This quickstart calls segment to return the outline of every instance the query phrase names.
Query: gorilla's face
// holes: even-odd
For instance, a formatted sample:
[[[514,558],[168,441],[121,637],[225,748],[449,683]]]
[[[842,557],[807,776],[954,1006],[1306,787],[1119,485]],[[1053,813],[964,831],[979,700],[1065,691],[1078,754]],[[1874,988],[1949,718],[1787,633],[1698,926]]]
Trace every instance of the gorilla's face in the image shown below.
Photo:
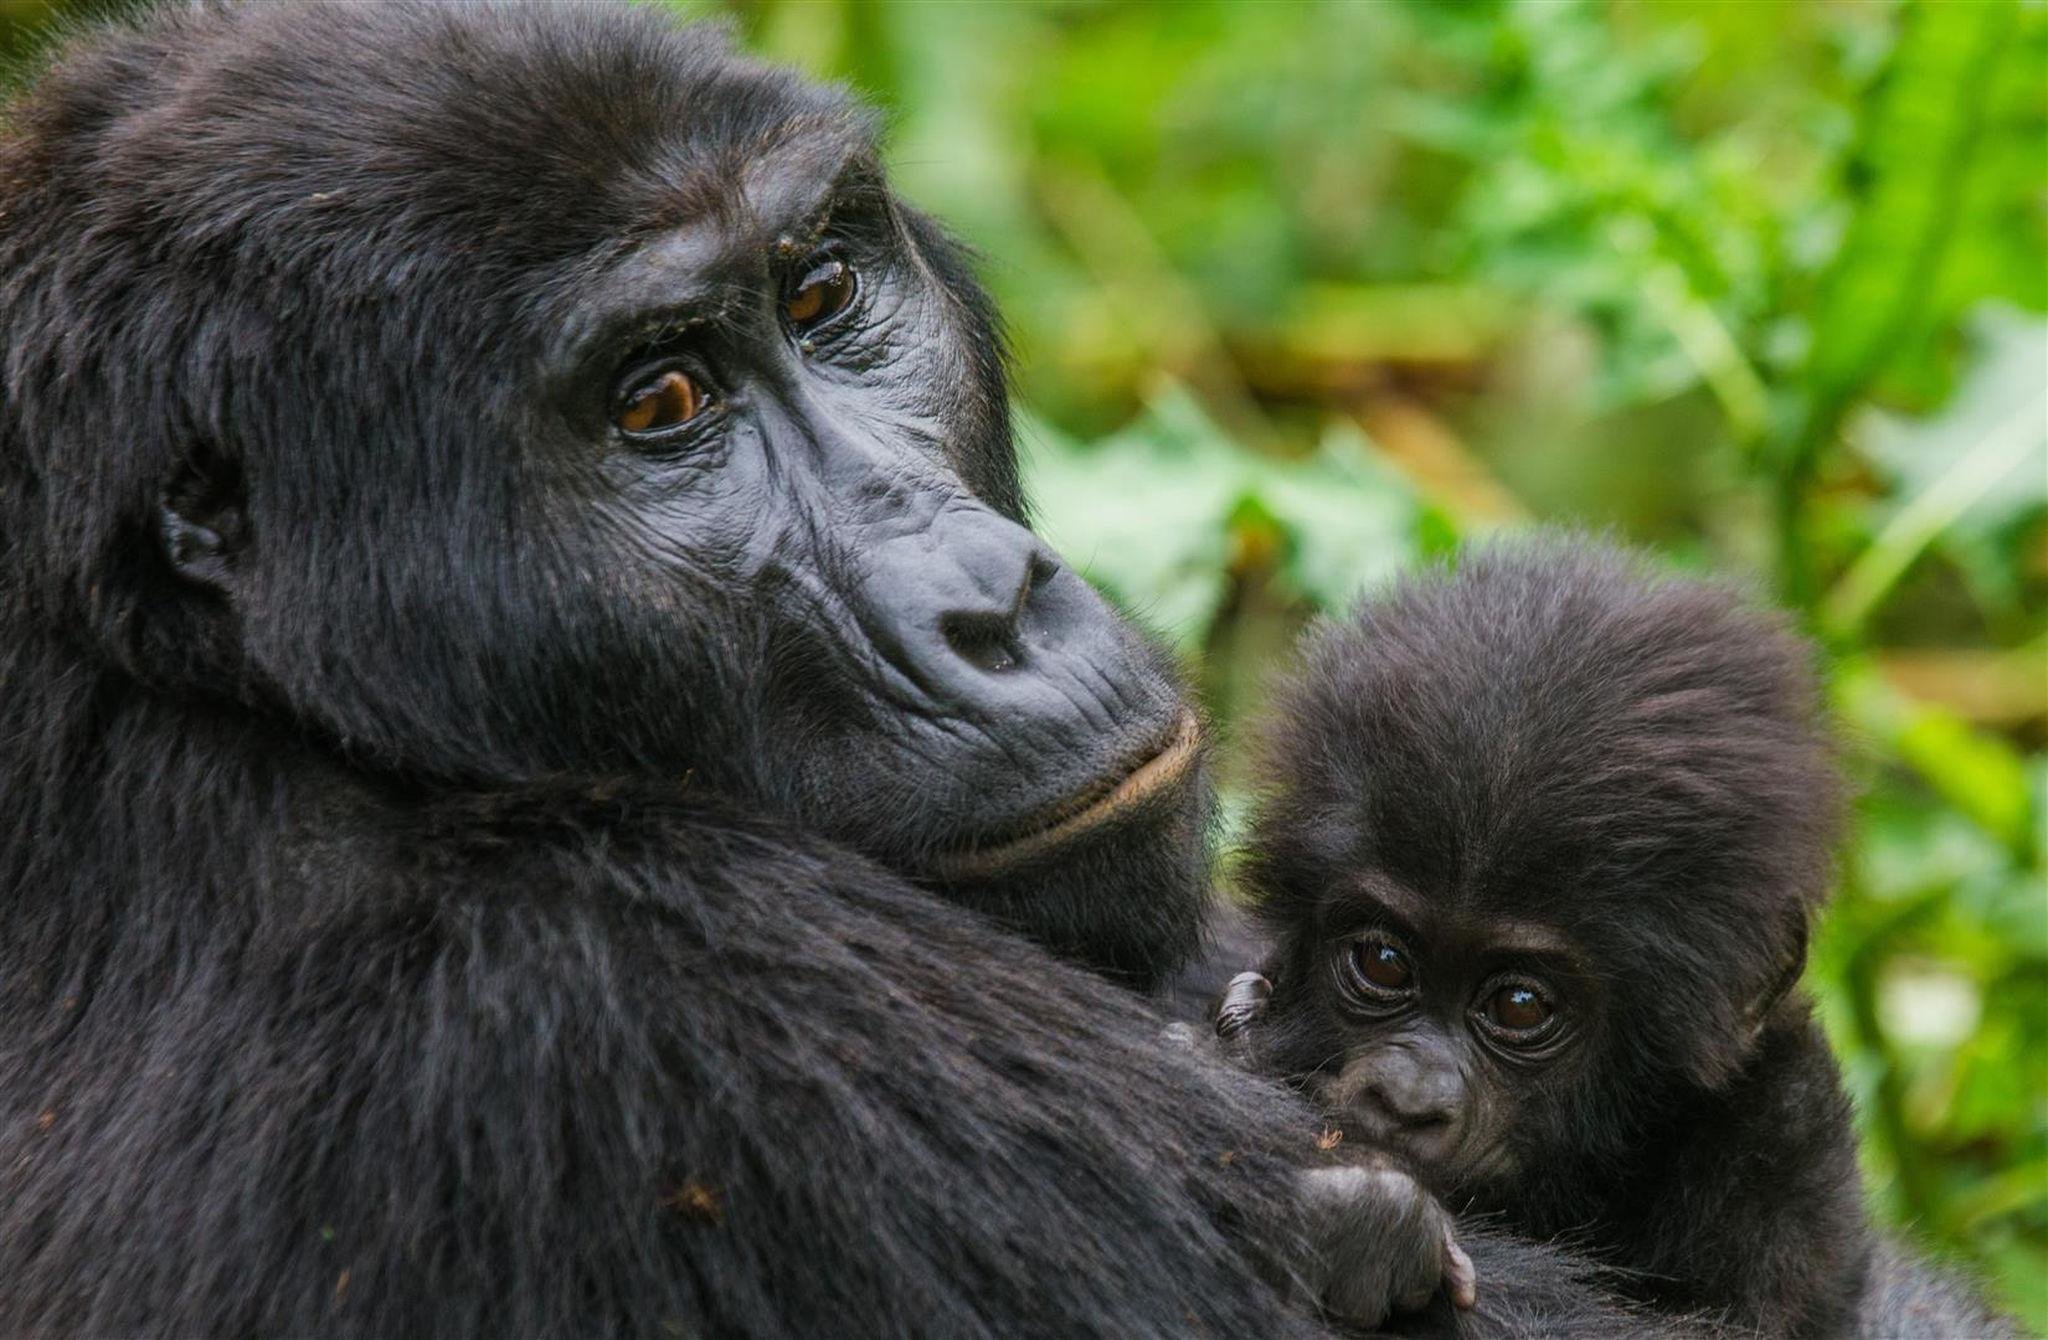
[[[923,872],[978,878],[1060,855],[1066,843],[1181,788],[1194,756],[1194,724],[1150,651],[1086,584],[1021,523],[993,340],[944,243],[893,204],[862,141],[812,131],[747,161],[716,210],[694,211],[621,256],[552,318],[570,336],[545,356],[551,387],[540,429],[552,459],[573,462],[596,506],[564,529],[606,586],[587,602],[621,624],[588,643],[642,648],[645,682],[674,679],[674,700],[634,691],[635,713],[592,732],[593,752],[633,739],[653,765],[696,769],[696,781],[789,809],[842,838]],[[678,631],[710,606],[740,655],[721,669],[753,733],[706,753],[700,744],[725,732],[680,710],[704,676],[700,658],[728,651]]]
[[[127,509],[102,538],[134,580],[96,605],[132,601],[120,651],[168,687],[266,705],[352,762],[416,779],[495,784],[544,775],[647,775],[799,820],[1020,923],[1056,947],[1142,979],[1191,941],[1202,860],[1197,728],[1161,659],[1024,526],[994,321],[952,243],[888,193],[864,118],[833,95],[730,56],[713,37],[629,8],[580,10],[576,25],[517,7],[486,27],[431,5],[360,15],[244,13],[195,68],[151,69],[136,104],[175,103],[209,133],[172,142],[137,118],[45,189],[39,252],[80,268],[74,328],[104,332],[100,346],[15,350],[15,367],[104,392],[41,415],[40,445],[101,456],[107,404],[123,403]],[[331,81],[272,79],[316,42],[331,42]]]

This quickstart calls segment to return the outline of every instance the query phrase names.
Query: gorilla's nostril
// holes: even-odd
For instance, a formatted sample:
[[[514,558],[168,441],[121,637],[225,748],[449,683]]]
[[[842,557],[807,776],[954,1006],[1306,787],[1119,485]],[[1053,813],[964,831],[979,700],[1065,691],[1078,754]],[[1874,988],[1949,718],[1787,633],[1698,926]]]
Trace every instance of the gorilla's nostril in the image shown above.
[[[1018,658],[1012,642],[1010,623],[1006,618],[984,614],[955,613],[944,616],[941,621],[941,631],[949,647],[964,660],[985,672],[1000,673],[1014,668]]]
[[[1455,1112],[1443,1106],[1417,1104],[1413,1099],[1398,1092],[1390,1092],[1377,1084],[1365,1089],[1361,1096],[1375,1115],[1387,1124],[1409,1135],[1431,1137],[1454,1125]]]

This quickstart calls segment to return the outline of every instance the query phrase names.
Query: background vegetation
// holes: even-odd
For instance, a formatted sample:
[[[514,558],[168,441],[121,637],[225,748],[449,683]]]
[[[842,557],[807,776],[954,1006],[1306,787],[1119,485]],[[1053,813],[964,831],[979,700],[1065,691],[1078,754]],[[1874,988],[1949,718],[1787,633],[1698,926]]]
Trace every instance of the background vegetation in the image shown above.
[[[1869,1181],[1883,1214],[1929,1248],[1972,1264],[2038,1329],[2048,1329],[2048,407],[2048,8],[2028,0],[1924,3],[1260,3],[1249,0],[940,4],[898,0],[677,0],[731,16],[749,47],[850,83],[889,112],[892,164],[905,191],[977,243],[1014,329],[1032,487],[1044,529],[1092,578],[1182,646],[1227,732],[1306,619],[1399,568],[1501,527],[1559,520],[1610,528],[1685,565],[1744,575],[1796,612],[1824,647],[1862,793],[1857,828],[1810,975],[1861,1106]],[[50,0],[0,0],[0,53],[52,7]]]

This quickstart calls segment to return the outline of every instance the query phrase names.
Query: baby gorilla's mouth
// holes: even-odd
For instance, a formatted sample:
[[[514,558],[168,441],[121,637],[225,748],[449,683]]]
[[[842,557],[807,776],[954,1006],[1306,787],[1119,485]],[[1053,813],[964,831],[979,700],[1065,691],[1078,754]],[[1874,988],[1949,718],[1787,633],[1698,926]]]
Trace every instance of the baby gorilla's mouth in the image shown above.
[[[1052,853],[1108,823],[1161,792],[1171,788],[1186,776],[1199,754],[1200,728],[1192,712],[1184,713],[1171,738],[1158,750],[1121,777],[1110,774],[1064,801],[1019,835],[1004,838],[993,845],[962,850],[938,857],[932,864],[931,873],[945,880],[983,880]]]

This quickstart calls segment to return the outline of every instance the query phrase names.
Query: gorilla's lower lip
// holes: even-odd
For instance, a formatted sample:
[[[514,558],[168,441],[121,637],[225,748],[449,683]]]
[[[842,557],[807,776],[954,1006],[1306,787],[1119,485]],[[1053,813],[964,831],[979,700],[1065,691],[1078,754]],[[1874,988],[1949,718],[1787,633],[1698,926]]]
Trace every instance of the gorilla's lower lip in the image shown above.
[[[1093,796],[1076,809],[1065,810],[1045,826],[990,847],[949,853],[933,861],[932,872],[943,879],[983,879],[1060,848],[1179,781],[1189,770],[1199,752],[1200,728],[1192,712],[1184,714],[1170,740],[1156,753],[1107,790]]]

